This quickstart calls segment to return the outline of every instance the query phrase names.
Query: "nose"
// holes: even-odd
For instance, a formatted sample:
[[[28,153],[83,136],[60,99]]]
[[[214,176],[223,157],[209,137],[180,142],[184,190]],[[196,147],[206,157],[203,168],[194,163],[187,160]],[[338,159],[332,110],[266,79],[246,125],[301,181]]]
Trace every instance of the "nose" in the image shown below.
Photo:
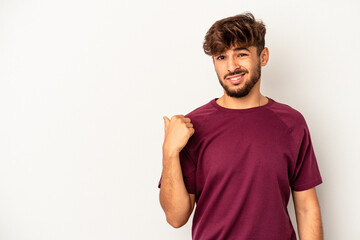
[[[239,66],[237,62],[232,58],[228,58],[227,65],[227,70],[230,72],[234,72],[237,68],[238,70]]]

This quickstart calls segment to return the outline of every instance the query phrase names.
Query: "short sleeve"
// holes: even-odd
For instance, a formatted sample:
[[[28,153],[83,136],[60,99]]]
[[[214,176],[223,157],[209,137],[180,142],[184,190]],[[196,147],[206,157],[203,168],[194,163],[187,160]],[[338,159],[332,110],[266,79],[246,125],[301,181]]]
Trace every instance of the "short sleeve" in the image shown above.
[[[299,191],[307,190],[316,186],[322,183],[322,179],[315,154],[312,144],[310,133],[307,125],[304,118],[300,129],[296,134],[295,139],[297,139],[296,150],[297,155],[297,159],[294,173],[290,180],[290,185],[292,190]]]
[[[196,176],[196,167],[195,163],[189,153],[187,149],[188,144],[180,151],[179,155],[180,163],[182,171],[183,178],[185,186],[189,194],[190,193],[195,194],[195,189],[196,180],[195,182]],[[158,184],[158,188],[162,187],[161,186],[161,180],[162,176],[161,176]]]

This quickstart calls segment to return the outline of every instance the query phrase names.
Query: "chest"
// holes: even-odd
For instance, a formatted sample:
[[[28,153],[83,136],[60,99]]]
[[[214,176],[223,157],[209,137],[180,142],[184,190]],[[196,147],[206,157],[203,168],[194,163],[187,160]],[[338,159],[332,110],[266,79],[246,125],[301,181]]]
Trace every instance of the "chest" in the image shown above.
[[[291,140],[286,128],[281,124],[275,121],[266,121],[269,119],[253,119],[250,121],[240,118],[236,119],[229,119],[220,123],[214,124],[210,121],[206,121],[198,146],[197,171],[198,187],[200,188],[206,183],[207,179],[214,179],[235,178],[239,181],[250,178],[260,177],[266,180],[286,181],[293,161],[289,146]]]

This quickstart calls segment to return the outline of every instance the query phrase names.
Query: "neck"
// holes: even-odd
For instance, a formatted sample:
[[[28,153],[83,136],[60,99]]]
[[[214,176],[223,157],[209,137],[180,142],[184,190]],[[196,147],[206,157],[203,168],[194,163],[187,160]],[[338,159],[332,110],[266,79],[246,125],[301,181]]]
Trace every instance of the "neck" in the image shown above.
[[[224,108],[239,109],[244,109],[262,106],[263,105],[267,103],[267,98],[265,97],[259,92],[259,93],[245,96],[240,98],[229,97],[229,96],[225,94],[217,100],[217,103],[221,106],[226,107]]]

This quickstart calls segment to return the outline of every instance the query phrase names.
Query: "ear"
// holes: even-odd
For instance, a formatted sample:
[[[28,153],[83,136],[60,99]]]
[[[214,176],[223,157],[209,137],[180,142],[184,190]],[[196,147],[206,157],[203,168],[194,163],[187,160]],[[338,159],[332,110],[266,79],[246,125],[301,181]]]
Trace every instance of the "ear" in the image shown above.
[[[261,53],[260,58],[261,66],[266,66],[267,63],[269,59],[269,51],[267,47],[264,47],[264,48]]]

